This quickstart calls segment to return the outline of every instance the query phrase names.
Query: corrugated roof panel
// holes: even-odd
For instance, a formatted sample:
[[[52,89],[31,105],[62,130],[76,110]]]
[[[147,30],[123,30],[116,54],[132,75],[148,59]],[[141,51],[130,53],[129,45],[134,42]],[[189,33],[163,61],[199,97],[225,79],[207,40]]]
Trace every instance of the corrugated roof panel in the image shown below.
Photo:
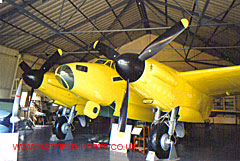
[[[239,23],[235,25],[240,26],[239,22],[240,18],[240,11],[239,13],[240,9],[240,5],[238,5],[238,6],[230,10],[229,14],[228,14],[224,20],[227,22],[230,22]],[[239,4],[240,2],[238,1],[239,2],[234,4]]]

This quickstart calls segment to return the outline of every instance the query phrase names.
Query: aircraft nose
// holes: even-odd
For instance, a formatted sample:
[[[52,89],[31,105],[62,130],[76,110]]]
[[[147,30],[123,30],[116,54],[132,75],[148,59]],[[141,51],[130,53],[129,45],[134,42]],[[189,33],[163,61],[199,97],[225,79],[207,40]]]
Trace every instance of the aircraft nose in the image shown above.
[[[74,75],[71,69],[72,68],[67,65],[63,65],[59,67],[58,67],[55,73],[56,78],[60,84],[61,84],[66,88],[70,90],[73,88],[74,84]]]

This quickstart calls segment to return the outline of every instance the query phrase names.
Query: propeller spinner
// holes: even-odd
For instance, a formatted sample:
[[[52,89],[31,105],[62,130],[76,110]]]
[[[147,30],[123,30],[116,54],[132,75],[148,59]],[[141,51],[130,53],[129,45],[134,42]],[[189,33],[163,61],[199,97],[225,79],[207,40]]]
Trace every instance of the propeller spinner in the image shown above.
[[[62,50],[60,49],[58,49],[53,55],[49,57],[49,59],[43,64],[39,70],[31,69],[23,60],[19,65],[24,72],[22,76],[25,83],[34,89],[35,89],[39,88],[43,80],[44,76],[45,73],[49,71],[49,70],[59,59],[62,55]]]
[[[172,27],[166,31],[152,42],[144,49],[142,50],[140,54],[128,53],[120,55],[118,52],[104,44],[103,44],[98,41],[95,42],[93,48],[98,50],[104,55],[108,58],[114,60],[115,65],[118,73],[123,79],[127,81],[127,87],[125,93],[125,94],[120,111],[119,123],[118,128],[120,132],[125,132],[125,128],[127,119],[128,104],[129,96],[129,83],[137,81],[142,75],[144,71],[145,65],[145,60],[149,59],[150,58],[156,54],[162,49],[179,35],[187,28],[189,23],[187,19],[182,19]]]

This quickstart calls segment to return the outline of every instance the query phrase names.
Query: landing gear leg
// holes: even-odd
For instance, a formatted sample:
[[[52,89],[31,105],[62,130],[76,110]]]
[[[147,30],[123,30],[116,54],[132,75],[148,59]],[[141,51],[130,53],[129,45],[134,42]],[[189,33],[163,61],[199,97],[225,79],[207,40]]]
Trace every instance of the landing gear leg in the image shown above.
[[[172,138],[174,134],[177,121],[177,117],[179,109],[179,107],[172,109],[171,114],[170,120],[169,123],[169,127],[168,132],[169,138],[167,139],[165,144],[170,144],[170,149],[169,158],[167,159],[172,160],[179,158],[177,156],[176,148],[175,147],[175,143],[172,139]]]
[[[159,113],[157,110],[155,114],[155,119],[152,125],[152,126],[149,137],[149,150],[155,153],[158,158],[168,158],[168,160],[173,160],[177,159],[177,155],[175,147],[176,141],[176,139],[174,135],[175,133],[175,128],[177,123],[179,107],[175,107],[177,108],[172,109],[171,113],[167,113],[156,120],[156,115],[160,114]],[[146,160],[150,160],[148,156],[147,156]]]
[[[56,117],[57,115],[55,122],[53,124],[52,129],[52,133],[55,134],[56,134],[56,123],[57,123],[59,118],[63,116],[66,116],[67,108],[68,107],[64,107],[60,106],[59,110],[61,107],[62,111],[61,109],[61,115],[62,116],[58,117],[59,113],[58,115],[59,111],[58,110]]]
[[[59,118],[55,124],[56,126],[55,125],[56,137],[56,141],[57,139],[62,140],[72,140],[73,138],[71,130],[71,125],[73,122],[74,117],[75,113],[75,106],[76,108],[75,104],[71,109],[70,113],[68,118],[64,115]],[[49,139],[52,141],[55,141],[54,138]]]

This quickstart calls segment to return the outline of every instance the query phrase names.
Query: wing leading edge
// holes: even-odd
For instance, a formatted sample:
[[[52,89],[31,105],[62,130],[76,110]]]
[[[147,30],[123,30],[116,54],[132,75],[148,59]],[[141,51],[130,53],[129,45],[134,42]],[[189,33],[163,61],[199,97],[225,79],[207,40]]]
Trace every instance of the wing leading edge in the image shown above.
[[[182,78],[182,79],[186,80],[189,84],[198,90],[208,95],[213,96],[217,96],[229,94],[239,94],[240,92],[240,66],[230,66],[232,67],[217,68],[201,70],[182,72],[179,73]]]

